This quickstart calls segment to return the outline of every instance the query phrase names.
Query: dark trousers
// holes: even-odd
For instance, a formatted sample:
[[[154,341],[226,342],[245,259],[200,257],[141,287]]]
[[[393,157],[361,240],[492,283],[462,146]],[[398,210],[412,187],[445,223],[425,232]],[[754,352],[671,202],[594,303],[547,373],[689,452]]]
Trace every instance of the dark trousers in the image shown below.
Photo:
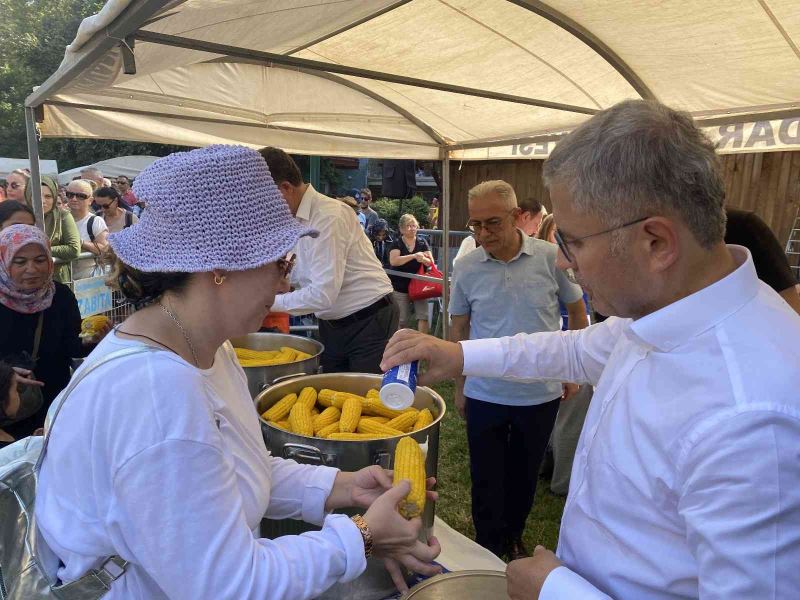
[[[331,321],[319,320],[320,341],[324,344],[325,349],[321,357],[321,365],[324,373],[344,372],[369,373],[382,373],[379,365],[389,338],[397,331],[399,318],[399,309],[393,300],[370,315],[352,322]]]
[[[472,514],[478,543],[498,555],[505,552],[510,541],[521,537],[529,513],[533,504],[540,465],[557,416],[560,399],[533,406],[510,406],[477,400],[466,397],[467,431],[472,482]]]

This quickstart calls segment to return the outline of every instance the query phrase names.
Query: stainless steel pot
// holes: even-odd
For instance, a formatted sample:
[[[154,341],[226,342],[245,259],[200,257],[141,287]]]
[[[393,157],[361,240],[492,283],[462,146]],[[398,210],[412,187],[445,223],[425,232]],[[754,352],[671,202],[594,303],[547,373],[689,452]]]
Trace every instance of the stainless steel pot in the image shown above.
[[[234,347],[245,348],[258,351],[277,350],[285,346],[310,354],[311,358],[287,364],[258,367],[245,367],[244,370],[247,377],[250,394],[254,398],[267,387],[277,380],[290,375],[301,374],[313,374],[319,371],[321,355],[325,348],[319,341],[305,337],[285,334],[264,332],[250,334],[230,340]]]
[[[437,575],[418,584],[411,589],[405,599],[410,600],[448,600],[452,599],[465,600],[501,600],[508,599],[506,574],[502,572],[481,570],[467,570]]]
[[[331,466],[346,471],[354,471],[376,463],[390,470],[393,466],[394,447],[402,436],[364,441],[342,441],[305,437],[276,428],[261,418],[261,425],[266,445],[273,455],[293,459],[300,463]],[[369,389],[380,387],[382,376],[369,374],[338,373],[334,374],[302,375],[276,383],[258,395],[255,402],[259,415],[287,394],[300,392],[304,387],[325,388],[364,395]],[[397,591],[381,561],[369,558],[366,571],[354,581],[344,584],[337,584],[320,596],[320,600],[380,600]],[[427,444],[426,471],[429,476],[437,476],[440,423],[446,411],[444,401],[434,390],[418,386],[414,403],[415,409],[430,408],[434,416],[434,422],[422,430],[409,434],[421,444]],[[295,520],[275,521],[265,519],[262,523],[262,536],[271,538],[318,529],[310,524]],[[424,527],[421,537],[427,540],[427,531],[432,528],[435,511],[434,503],[428,501],[423,516]],[[342,510],[347,514],[355,514],[356,510]]]

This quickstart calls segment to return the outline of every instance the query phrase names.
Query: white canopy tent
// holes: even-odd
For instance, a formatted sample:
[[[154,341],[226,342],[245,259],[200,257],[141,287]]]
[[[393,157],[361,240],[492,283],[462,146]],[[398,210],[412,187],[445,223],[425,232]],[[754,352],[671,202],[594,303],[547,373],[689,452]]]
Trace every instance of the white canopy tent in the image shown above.
[[[99,169],[105,178],[113,178],[123,175],[131,179],[135,178],[141,171],[155,161],[159,157],[144,155],[131,155],[112,158],[89,165],[78,167],[59,173],[58,178],[60,184],[68,184],[74,177],[79,176],[82,170],[92,167]]]
[[[796,0],[674,0],[670,2],[635,0],[213,0],[110,0],[99,14],[84,21],[60,68],[27,99],[30,151],[36,154],[35,118],[44,136],[97,137],[200,146],[215,143],[237,143],[257,147],[273,145],[298,154],[443,160],[443,230],[448,231],[449,159],[545,157],[552,142],[599,110],[627,98],[653,98],[688,112],[732,153],[800,148],[800,15]]]
[[[16,169],[30,169],[30,162],[27,158],[21,159],[0,157],[0,177],[4,177]],[[41,173],[46,174],[56,174],[58,171],[57,161],[51,160],[43,160],[39,159],[39,168]]]

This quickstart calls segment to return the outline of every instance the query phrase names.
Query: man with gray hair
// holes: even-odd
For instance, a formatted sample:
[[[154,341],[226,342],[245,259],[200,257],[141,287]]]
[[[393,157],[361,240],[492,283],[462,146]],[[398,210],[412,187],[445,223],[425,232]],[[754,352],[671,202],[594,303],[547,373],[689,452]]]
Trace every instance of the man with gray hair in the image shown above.
[[[564,379],[594,384],[596,388],[578,446],[556,554],[538,546],[531,558],[510,563],[507,573],[510,598],[527,600],[560,598],[603,599],[754,598],[795,599],[800,589],[800,395],[800,318],[776,292],[757,278],[751,255],[743,246],[725,246],[724,192],[714,147],[687,115],[654,102],[627,101],[600,112],[563,139],[545,164],[544,173],[558,224],[559,265],[572,268],[600,313],[617,316],[581,331],[536,334],[451,344],[406,332],[396,335],[387,347],[382,368],[417,359],[429,360],[428,372],[418,380],[422,386],[451,375]]]
[[[469,227],[482,246],[461,259],[455,268],[450,303],[452,319],[451,340],[455,342],[560,329],[559,299],[568,307],[570,328],[579,329],[588,325],[581,289],[556,264],[557,247],[551,243],[528,236],[518,225],[520,212],[513,187],[504,181],[496,180],[479,183],[468,192]],[[456,379],[455,405],[466,421],[472,481],[472,512],[477,542],[496,554],[514,559],[529,556],[521,537],[533,503],[540,465],[553,428],[561,399],[577,391],[577,386],[555,381],[524,383],[477,377],[460,377]]]

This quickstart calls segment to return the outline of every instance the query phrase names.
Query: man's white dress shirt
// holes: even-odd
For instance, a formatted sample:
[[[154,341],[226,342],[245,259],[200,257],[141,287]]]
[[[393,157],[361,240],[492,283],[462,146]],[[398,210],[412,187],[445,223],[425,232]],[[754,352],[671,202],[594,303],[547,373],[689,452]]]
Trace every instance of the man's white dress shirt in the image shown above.
[[[597,598],[640,599],[800,599],[800,318],[769,286],[758,280],[748,250],[737,246],[728,246],[739,266],[732,274],[698,292],[635,321],[613,318],[587,329],[463,342],[465,375],[557,380],[595,384],[596,388],[576,452],[557,554],[564,564],[547,577],[539,600]]]
[[[292,274],[292,283],[300,288],[293,292],[277,295],[271,310],[275,312],[285,312],[296,315],[315,313],[318,318],[326,320],[340,319],[372,304],[393,291],[392,285],[381,264],[354,211],[347,205],[318,192],[309,184],[296,213],[296,218],[304,224],[319,231],[318,238],[302,237],[295,248],[297,262]]]

